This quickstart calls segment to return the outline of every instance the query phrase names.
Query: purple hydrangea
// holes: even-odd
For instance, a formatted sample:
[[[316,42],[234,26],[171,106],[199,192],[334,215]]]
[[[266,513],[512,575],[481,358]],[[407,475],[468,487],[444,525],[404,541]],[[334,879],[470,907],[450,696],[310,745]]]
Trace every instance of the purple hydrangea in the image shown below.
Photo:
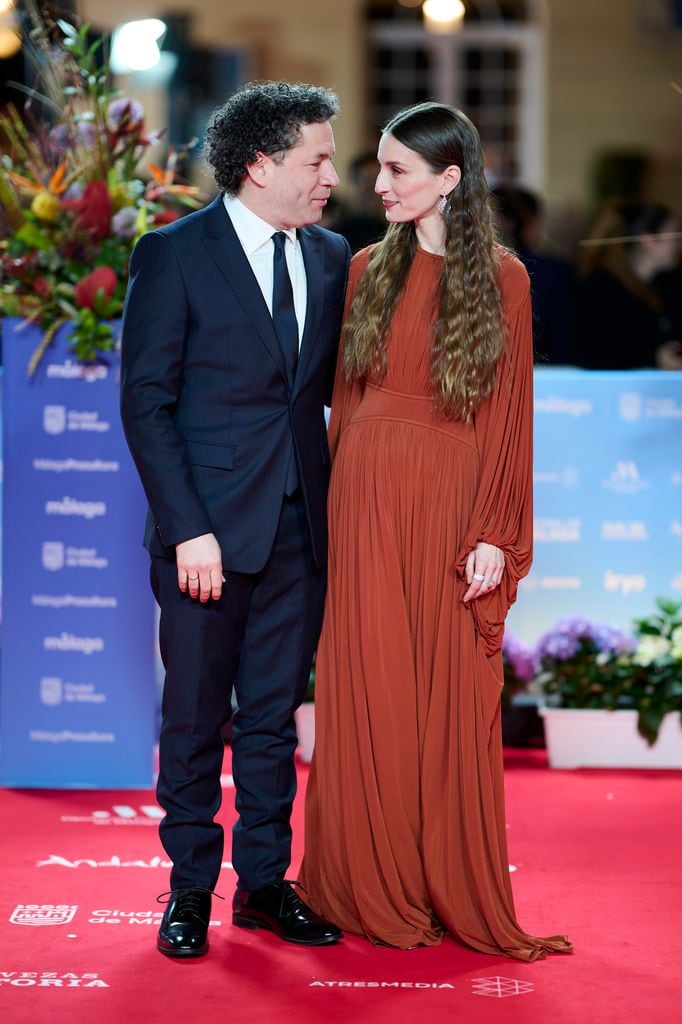
[[[502,648],[503,656],[516,677],[521,681],[529,682],[538,674],[539,667],[533,647],[507,631],[504,636]]]
[[[637,648],[637,641],[635,637],[629,634],[624,633],[615,627],[607,625],[596,625],[595,630],[594,641],[600,652],[618,656],[634,653]]]
[[[572,658],[578,651],[582,642],[588,642],[597,652],[613,655],[632,653],[636,647],[636,641],[632,636],[623,633],[615,627],[593,622],[584,616],[575,615],[560,620],[539,638],[536,648],[537,659],[550,658],[558,660],[566,660]]]

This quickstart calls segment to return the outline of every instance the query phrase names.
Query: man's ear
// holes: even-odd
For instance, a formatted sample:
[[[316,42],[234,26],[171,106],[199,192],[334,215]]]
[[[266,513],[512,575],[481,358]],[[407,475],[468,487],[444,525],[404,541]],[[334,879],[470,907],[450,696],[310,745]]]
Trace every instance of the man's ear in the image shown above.
[[[268,163],[272,159],[261,152],[258,152],[253,162],[247,164],[246,168],[248,177],[255,186],[259,188],[264,187],[267,181],[269,168]]]

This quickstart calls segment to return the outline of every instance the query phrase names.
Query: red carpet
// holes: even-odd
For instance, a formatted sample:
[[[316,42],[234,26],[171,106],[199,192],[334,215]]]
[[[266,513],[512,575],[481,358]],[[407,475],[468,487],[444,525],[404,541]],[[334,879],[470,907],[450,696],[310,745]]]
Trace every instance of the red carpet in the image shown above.
[[[272,1024],[381,1021],[385,1024],[425,1024],[434,1020],[544,1024],[667,1024],[681,1020],[682,972],[680,853],[682,846],[682,776],[673,772],[549,771],[541,752],[509,752],[507,784],[509,838],[518,916],[524,927],[541,935],[567,931],[575,944],[576,954],[527,965],[470,952],[447,940],[438,948],[403,952],[376,948],[352,936],[336,947],[310,951],[286,945],[269,933],[241,931],[228,924],[234,874],[225,867],[219,888],[227,901],[215,900],[211,953],[202,960],[178,963],[164,959],[153,947],[160,910],[153,898],[167,887],[167,872],[157,835],[153,795],[148,792],[0,791],[3,832],[2,891],[0,897],[0,1020],[5,1024],[65,1024],[77,1021],[189,1024],[206,1021],[265,1022]],[[301,855],[302,797],[295,809],[296,846],[293,877]],[[223,821],[228,825],[233,815],[230,788],[226,788]]]

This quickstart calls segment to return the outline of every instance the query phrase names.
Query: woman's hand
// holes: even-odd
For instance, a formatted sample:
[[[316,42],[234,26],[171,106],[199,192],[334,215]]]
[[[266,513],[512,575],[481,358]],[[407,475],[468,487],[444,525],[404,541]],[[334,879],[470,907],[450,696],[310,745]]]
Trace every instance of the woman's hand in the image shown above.
[[[466,603],[490,592],[500,584],[505,566],[504,554],[500,548],[484,542],[479,542],[475,549],[468,554],[465,570],[467,582],[469,586],[463,600]]]

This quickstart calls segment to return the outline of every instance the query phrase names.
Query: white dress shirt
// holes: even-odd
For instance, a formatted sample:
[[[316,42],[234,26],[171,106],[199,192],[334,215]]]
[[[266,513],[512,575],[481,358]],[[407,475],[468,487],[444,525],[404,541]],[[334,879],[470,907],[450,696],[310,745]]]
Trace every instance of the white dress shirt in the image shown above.
[[[278,229],[274,228],[251,211],[237,198],[225,194],[223,198],[225,207],[266,302],[268,310],[272,314],[274,244],[271,237]],[[285,231],[285,255],[293,292],[294,307],[298,324],[299,352],[304,328],[307,303],[307,282],[302,252],[295,228]]]

